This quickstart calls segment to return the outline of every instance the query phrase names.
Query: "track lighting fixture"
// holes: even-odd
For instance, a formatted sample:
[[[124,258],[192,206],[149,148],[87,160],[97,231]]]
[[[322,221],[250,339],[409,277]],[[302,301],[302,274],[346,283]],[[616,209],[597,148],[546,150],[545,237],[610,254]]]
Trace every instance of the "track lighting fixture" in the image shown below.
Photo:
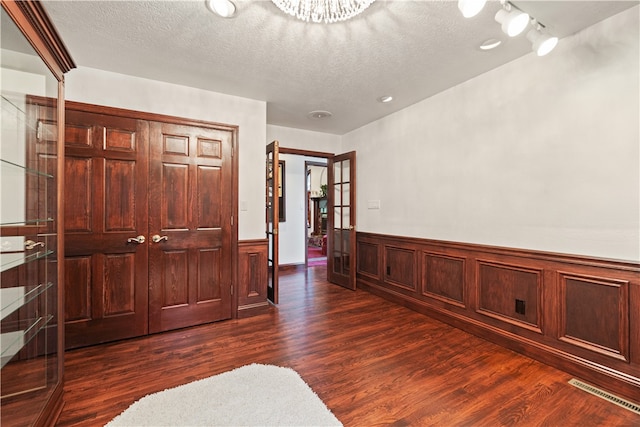
[[[558,42],[558,38],[550,35],[543,32],[544,26],[534,18],[511,3],[507,0],[500,0],[501,8],[495,15],[495,19],[501,26],[502,31],[510,37],[514,37],[524,32],[530,23],[533,27],[526,35],[527,39],[532,43],[532,50],[539,56],[544,56],[553,50],[556,46]],[[458,7],[463,16],[467,18],[475,16],[482,10],[486,3],[486,0],[458,0]],[[490,50],[500,45],[501,41],[497,39],[491,39],[484,42],[479,48],[483,50]]]
[[[528,14],[512,6],[510,2],[505,2],[502,9],[497,12],[495,16],[496,21],[501,24],[502,31],[510,37],[514,37],[520,34],[525,30],[529,23],[530,18]]]
[[[536,22],[536,28],[529,31],[526,36],[528,40],[532,43],[532,50],[539,56],[543,56],[547,54],[553,50],[556,46],[558,42],[558,38],[554,36],[551,36],[542,32],[542,25]]]
[[[486,0],[458,0],[458,7],[460,11],[465,18],[470,18],[476,16],[484,7],[486,3]]]

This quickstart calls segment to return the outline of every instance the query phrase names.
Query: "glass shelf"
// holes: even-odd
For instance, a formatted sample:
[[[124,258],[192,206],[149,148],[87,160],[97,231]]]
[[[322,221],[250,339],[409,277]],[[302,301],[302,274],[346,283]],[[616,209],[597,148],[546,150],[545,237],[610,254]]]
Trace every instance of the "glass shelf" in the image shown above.
[[[0,334],[0,347],[2,348],[0,356],[1,361],[0,368],[3,367],[43,329],[50,323],[54,316],[48,315],[45,317],[40,317],[33,319],[28,319],[20,321],[7,325],[9,327],[14,326],[16,330]]]
[[[46,134],[49,138],[53,139],[56,137],[55,133],[48,131],[46,127],[39,126],[40,122],[38,122],[38,126],[34,127],[25,120],[26,114],[25,109],[16,102],[11,99],[11,95],[24,96],[22,93],[14,94],[10,92],[6,92],[1,95],[2,101],[2,108],[6,113],[11,114],[19,121],[22,126],[33,131],[37,135],[42,132]],[[40,134],[40,140],[44,136]]]
[[[54,285],[50,282],[48,283],[29,286],[21,286],[1,288],[0,291],[0,320],[3,319],[21,307],[33,300],[40,295],[44,293]]]
[[[54,251],[50,250],[43,251],[38,251],[38,252],[26,255],[24,252],[6,253],[0,254],[0,272],[25,264],[39,260],[45,258],[54,253]]]
[[[53,179],[54,177],[53,175],[46,173],[30,168],[2,159],[0,159],[1,166],[3,167],[9,166],[7,173],[18,173],[18,172],[23,174],[25,172],[33,175],[40,176],[47,178]]]

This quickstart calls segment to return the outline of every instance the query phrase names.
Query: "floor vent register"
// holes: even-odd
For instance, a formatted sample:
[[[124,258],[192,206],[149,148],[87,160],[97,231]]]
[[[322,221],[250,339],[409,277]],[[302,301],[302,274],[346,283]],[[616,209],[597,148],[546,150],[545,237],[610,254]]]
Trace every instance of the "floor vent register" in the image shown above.
[[[595,387],[580,381],[576,379],[571,379],[568,383],[585,391],[631,411],[635,413],[640,414],[640,405],[636,404]]]

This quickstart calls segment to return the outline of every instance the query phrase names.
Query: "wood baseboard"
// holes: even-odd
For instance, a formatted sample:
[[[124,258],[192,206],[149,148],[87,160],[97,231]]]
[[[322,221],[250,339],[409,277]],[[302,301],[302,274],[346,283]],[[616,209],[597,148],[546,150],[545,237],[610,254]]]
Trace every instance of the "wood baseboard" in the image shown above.
[[[278,268],[280,272],[281,271],[286,271],[290,272],[303,270],[307,268],[306,267],[304,263],[303,264],[299,264],[295,263],[297,264],[280,264]]]
[[[239,319],[251,317],[262,314],[266,313],[273,309],[273,306],[267,301],[264,302],[241,306],[238,307],[237,316]]]

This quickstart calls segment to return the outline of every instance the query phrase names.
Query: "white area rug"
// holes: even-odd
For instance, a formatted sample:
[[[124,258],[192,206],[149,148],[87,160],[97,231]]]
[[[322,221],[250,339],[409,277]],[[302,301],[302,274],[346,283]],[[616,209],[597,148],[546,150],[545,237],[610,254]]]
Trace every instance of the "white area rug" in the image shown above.
[[[293,369],[270,365],[252,364],[227,372],[147,396],[134,403],[130,407],[107,424],[108,427],[123,426],[338,426],[342,425],[315,393]]]

